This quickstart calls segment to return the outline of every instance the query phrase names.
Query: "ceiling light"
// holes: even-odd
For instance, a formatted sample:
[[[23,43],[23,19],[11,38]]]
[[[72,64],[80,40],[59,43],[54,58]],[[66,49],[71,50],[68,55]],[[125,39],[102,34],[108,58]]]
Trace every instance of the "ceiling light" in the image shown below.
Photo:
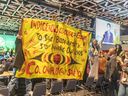
[[[94,2],[99,3],[105,0],[93,0]]]
[[[114,1],[122,1],[120,0],[111,0]]]
[[[125,6],[128,4],[128,1],[127,1],[122,5]]]
[[[106,2],[105,5],[106,7],[108,4],[108,2]]]
[[[3,1],[8,1],[6,0],[0,0]]]

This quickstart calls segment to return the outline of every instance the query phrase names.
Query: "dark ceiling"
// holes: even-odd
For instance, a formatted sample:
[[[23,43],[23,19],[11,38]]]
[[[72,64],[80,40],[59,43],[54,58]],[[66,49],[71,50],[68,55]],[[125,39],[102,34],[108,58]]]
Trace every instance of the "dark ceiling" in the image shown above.
[[[52,18],[56,16],[56,19],[59,21],[64,22],[68,19],[67,18],[72,16],[73,17],[71,21],[70,20],[70,25],[83,29],[84,29],[85,18],[83,17],[88,16],[95,18],[96,17],[101,17],[112,20],[113,21],[117,23],[122,23],[120,24],[128,25],[128,0],[0,0],[0,30],[4,30],[16,32],[17,31],[19,26],[21,23],[21,19],[24,18],[34,18],[47,19],[51,20]],[[79,25],[80,24],[82,25]]]

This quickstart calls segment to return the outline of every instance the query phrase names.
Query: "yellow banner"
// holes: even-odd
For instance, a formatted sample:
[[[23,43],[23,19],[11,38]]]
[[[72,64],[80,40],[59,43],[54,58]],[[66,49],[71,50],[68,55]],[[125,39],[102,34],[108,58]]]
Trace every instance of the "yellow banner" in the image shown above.
[[[82,80],[83,78],[84,71],[86,64],[88,51],[90,40],[91,34],[88,32],[77,29],[63,23],[50,20],[30,19],[24,18],[22,24],[22,33],[23,37],[22,38],[23,46],[23,50],[25,58],[25,61],[21,69],[22,70],[17,71],[16,76],[16,77],[33,78],[52,78],[71,79],[77,79]]]

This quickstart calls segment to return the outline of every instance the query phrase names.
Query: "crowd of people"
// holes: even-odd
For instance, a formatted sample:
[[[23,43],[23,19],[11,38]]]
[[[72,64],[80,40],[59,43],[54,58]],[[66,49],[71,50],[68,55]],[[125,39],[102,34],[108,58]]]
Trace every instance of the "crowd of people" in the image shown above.
[[[8,71],[13,69],[13,65],[14,59],[15,58],[14,55],[14,51],[12,49],[9,51],[4,51],[0,52],[0,73],[3,73],[3,71]]]
[[[83,82],[80,82],[88,87],[96,82],[99,82],[100,79],[104,80],[103,81],[108,83],[108,87],[105,94],[102,96],[128,96],[128,49],[123,50],[121,46],[121,45],[118,44],[114,46],[107,51],[105,51],[101,50],[101,48],[102,44],[98,44],[98,41],[94,39],[92,42],[88,56],[88,60],[86,68],[84,77]],[[1,64],[6,65],[10,65],[14,67],[9,67],[9,70],[13,70],[14,72],[14,76],[8,85],[8,89],[9,88],[15,77],[15,73],[17,69],[20,69],[24,61],[24,57],[22,49],[22,40],[21,42],[22,37],[21,35],[17,35],[16,42],[15,59],[12,50],[8,55],[8,59],[5,58],[1,59]],[[43,81],[47,82],[47,88],[50,89],[51,82],[55,80],[51,79],[44,79],[40,78],[36,79],[29,79],[21,78],[17,78],[14,80],[18,81],[17,86],[18,86],[15,92],[11,90],[10,91],[10,96],[15,96],[16,93],[17,95],[18,96],[30,96],[30,93],[31,95],[35,84]],[[62,80],[64,81],[64,84],[66,84],[66,80]],[[90,78],[92,79],[94,80],[90,80]],[[95,84],[99,85],[98,84],[98,83]],[[19,34],[21,34],[20,32]]]
[[[97,40],[93,40],[92,43],[92,45],[89,56],[90,65],[92,66],[90,70],[88,78],[94,77],[94,83],[97,79],[97,83],[100,78],[104,79],[104,81],[108,82],[108,89],[109,91],[103,96],[107,95],[105,96],[128,96],[128,49],[124,49],[124,51],[121,46],[122,45],[117,44],[108,50],[108,52],[106,51],[104,51],[100,49],[100,45],[98,44]],[[97,69],[98,67],[98,73],[97,71],[96,67]],[[99,61],[98,62],[98,63],[95,62]],[[98,74],[93,74],[96,73]]]

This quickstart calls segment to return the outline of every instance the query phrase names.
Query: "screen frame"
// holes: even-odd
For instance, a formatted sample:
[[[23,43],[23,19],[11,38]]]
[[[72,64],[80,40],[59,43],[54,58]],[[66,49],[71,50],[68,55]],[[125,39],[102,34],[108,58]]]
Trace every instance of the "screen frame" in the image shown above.
[[[120,34],[121,30],[120,32],[121,25],[116,23],[117,22],[114,22],[111,20],[106,19],[98,17],[96,17],[95,20],[95,39],[97,39],[97,21],[98,19],[103,21],[106,22],[107,25],[107,22],[111,24],[111,23],[115,25],[118,25],[119,26],[119,30],[117,31],[119,31],[118,35],[119,37],[119,42],[121,40],[121,32]],[[113,43],[102,42],[103,41],[97,40],[100,44],[101,42],[103,43],[101,44],[108,45],[115,45],[114,41]],[[121,42],[116,43],[119,44],[121,44]],[[114,32],[113,31],[113,33],[114,33]],[[115,35],[114,34],[114,36],[115,36]]]

